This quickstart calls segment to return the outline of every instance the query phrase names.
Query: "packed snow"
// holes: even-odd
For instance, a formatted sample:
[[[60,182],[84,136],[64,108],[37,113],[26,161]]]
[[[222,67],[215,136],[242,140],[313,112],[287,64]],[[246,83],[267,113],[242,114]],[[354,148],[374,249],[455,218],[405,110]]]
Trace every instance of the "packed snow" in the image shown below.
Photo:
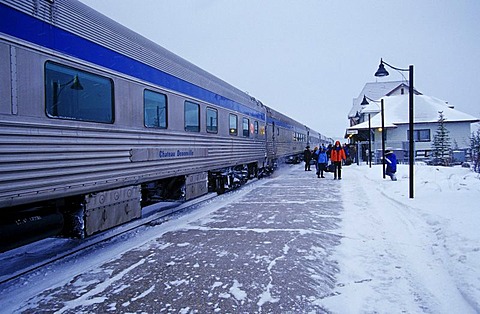
[[[381,165],[371,167],[365,166],[346,168],[343,189],[344,212],[341,234],[345,236],[333,257],[339,262],[340,273],[337,277],[336,296],[323,300],[322,304],[336,313],[480,313],[480,209],[478,205],[480,198],[480,186],[479,175],[467,168],[415,165],[414,198],[409,198],[408,165],[399,165],[396,182],[383,178]]]
[[[0,313],[35,312],[39,305],[46,309],[51,302],[51,312],[65,313],[101,305],[104,312],[120,312],[135,303],[142,302],[144,313],[159,310],[151,306],[160,304],[159,291],[186,297],[194,291],[201,291],[206,299],[214,299],[214,312],[220,312],[220,305],[228,302],[238,307],[251,305],[251,312],[266,313],[282,303],[285,296],[280,288],[297,294],[291,298],[304,304],[305,313],[318,313],[318,309],[334,313],[480,313],[480,211],[477,204],[480,196],[480,177],[468,168],[427,166],[418,163],[415,167],[415,198],[409,199],[408,165],[398,165],[397,181],[382,178],[382,166],[352,165],[344,168],[342,181],[334,181],[330,173],[325,180],[317,178],[313,172],[305,172],[302,165],[290,165],[282,168],[271,178],[258,181],[234,193],[224,195],[174,219],[131,234],[127,239],[75,257],[71,263],[59,263],[8,284],[0,285]],[[313,204],[321,206],[309,208],[294,220],[284,220],[294,216],[282,216],[281,210],[295,206],[302,209]],[[203,310],[186,303],[177,313],[197,313]],[[248,211],[256,197],[265,210]],[[224,241],[226,232],[238,235]],[[201,278],[211,278],[198,288]],[[278,230],[279,222],[289,225]],[[316,224],[326,230],[311,229]],[[166,307],[161,309],[170,313],[174,309]],[[251,203],[244,204],[247,193]],[[332,211],[328,206],[338,208],[338,212]],[[316,198],[325,203],[313,203]],[[277,312],[287,312],[281,306]]]

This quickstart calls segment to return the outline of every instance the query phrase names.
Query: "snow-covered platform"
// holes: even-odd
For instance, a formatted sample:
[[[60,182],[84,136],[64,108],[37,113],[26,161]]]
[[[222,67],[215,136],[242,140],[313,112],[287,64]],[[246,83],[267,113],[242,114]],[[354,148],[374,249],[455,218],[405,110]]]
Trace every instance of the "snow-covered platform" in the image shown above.
[[[480,313],[480,244],[478,198],[480,194],[480,176],[467,168],[453,167],[434,167],[418,164],[415,168],[415,199],[408,198],[408,165],[399,165],[396,182],[382,178],[382,166],[353,165],[344,168],[342,181],[333,180],[331,173],[324,179],[317,178],[314,172],[305,172],[302,165],[288,165],[276,171],[272,177],[256,181],[236,191],[209,200],[164,222],[158,221],[79,253],[0,286],[0,313],[320,313]],[[33,258],[27,249],[19,257]]]
[[[257,181],[237,191],[219,197],[185,215],[161,224],[146,228],[143,233],[126,240],[128,246],[119,241],[107,248],[84,254],[66,265],[54,267],[38,278],[31,278],[24,283],[24,287],[35,293],[35,288],[29,288],[36,280],[49,282],[28,300],[16,304],[18,310],[34,309],[39,312],[75,313],[79,312],[100,313],[114,312],[145,313],[173,312],[178,313],[286,313],[324,312],[319,300],[332,294],[335,287],[335,276],[338,271],[336,262],[330,258],[333,251],[340,242],[340,236],[336,234],[339,224],[339,214],[342,209],[340,186],[343,182],[317,178],[314,172],[305,172],[300,164],[280,169],[271,177]]]

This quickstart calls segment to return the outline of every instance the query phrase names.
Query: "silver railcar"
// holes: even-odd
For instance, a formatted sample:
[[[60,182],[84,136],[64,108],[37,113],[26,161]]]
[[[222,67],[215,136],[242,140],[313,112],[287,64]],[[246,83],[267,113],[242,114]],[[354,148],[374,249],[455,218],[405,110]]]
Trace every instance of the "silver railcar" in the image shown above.
[[[0,228],[1,250],[61,232],[84,237],[139,217],[142,204],[162,199],[190,199],[205,194],[210,190],[221,192],[261,173],[271,171],[276,161],[301,152],[310,139],[309,129],[298,122],[264,105],[254,98],[75,0],[35,1],[0,0],[0,214],[2,221]]]

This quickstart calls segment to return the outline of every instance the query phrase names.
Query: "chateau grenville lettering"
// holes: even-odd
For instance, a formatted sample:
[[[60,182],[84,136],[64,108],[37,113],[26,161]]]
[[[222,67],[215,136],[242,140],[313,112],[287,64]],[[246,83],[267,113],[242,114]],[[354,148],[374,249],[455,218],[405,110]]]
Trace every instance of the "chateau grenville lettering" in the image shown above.
[[[132,162],[147,161],[175,158],[205,157],[208,156],[208,148],[193,148],[179,149],[175,148],[171,149],[145,148],[138,148],[130,150],[130,158]]]
[[[191,149],[187,150],[166,151],[160,150],[159,153],[159,157],[162,158],[184,157],[190,157],[195,155],[193,150]]]

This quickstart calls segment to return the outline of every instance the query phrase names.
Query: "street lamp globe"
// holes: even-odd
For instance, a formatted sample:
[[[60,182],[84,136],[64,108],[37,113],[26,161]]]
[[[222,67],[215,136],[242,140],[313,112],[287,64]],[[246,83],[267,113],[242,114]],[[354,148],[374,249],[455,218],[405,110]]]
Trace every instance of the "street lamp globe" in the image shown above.
[[[384,64],[382,58],[378,69],[374,75],[377,77],[384,77],[389,75],[388,71],[385,69]]]

